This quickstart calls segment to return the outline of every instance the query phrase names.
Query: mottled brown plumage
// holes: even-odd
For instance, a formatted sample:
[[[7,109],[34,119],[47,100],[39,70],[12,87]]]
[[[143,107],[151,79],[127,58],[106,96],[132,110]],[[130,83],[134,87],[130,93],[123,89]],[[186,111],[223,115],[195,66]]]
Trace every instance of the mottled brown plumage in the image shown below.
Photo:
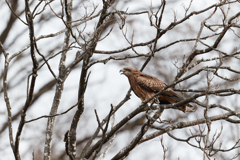
[[[154,77],[143,73],[136,69],[130,67],[126,67],[119,71],[123,74],[128,78],[130,85],[135,94],[143,101],[144,101],[150,98],[165,87],[166,85],[160,80]],[[183,100],[185,100],[175,92],[171,89],[169,88],[167,89],[157,97],[160,102],[160,104],[170,104],[179,102]],[[183,111],[184,112],[188,111],[187,110],[187,107],[194,107],[189,104],[185,104],[185,105],[179,107],[178,109]],[[153,102],[153,101],[154,100],[150,101]]]

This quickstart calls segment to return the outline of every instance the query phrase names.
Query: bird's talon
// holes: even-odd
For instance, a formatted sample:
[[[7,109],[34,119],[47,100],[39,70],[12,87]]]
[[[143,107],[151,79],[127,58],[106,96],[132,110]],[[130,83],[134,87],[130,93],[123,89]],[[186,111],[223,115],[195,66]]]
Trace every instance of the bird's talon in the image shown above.
[[[195,112],[197,110],[198,106],[196,106],[194,107],[190,109],[191,108],[187,108],[186,112]]]

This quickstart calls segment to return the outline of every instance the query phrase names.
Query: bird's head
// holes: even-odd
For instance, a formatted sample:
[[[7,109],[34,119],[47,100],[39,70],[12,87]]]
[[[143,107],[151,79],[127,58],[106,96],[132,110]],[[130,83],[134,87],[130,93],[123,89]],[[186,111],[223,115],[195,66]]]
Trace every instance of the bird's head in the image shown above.
[[[130,67],[126,67],[122,69],[121,68],[120,73],[123,74],[128,77],[130,76],[135,72],[140,72],[138,70]]]

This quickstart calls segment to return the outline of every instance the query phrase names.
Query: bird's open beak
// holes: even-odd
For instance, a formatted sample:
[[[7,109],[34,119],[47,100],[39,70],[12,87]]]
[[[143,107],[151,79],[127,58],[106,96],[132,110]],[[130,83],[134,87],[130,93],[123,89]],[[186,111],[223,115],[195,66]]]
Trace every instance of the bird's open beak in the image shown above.
[[[124,74],[125,70],[123,69],[119,71],[121,75]]]

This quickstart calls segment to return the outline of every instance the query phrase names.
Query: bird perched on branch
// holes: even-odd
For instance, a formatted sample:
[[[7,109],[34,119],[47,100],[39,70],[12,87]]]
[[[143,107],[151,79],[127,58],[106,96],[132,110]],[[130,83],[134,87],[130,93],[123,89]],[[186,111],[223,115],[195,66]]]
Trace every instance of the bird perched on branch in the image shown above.
[[[143,101],[147,100],[160,91],[166,86],[162,81],[154,77],[143,73],[136,69],[130,67],[126,67],[121,70],[120,69],[121,74],[124,74],[128,79],[131,87],[135,94]],[[172,90],[173,89],[168,88],[159,95],[158,94],[157,99],[154,100],[154,99],[149,102],[155,102],[157,102],[156,101],[161,104],[170,104],[179,102],[185,99],[182,98],[182,97]],[[189,104],[185,104],[182,106],[181,106],[177,108],[185,113],[186,111],[187,113],[187,107],[193,108],[194,107]]]

